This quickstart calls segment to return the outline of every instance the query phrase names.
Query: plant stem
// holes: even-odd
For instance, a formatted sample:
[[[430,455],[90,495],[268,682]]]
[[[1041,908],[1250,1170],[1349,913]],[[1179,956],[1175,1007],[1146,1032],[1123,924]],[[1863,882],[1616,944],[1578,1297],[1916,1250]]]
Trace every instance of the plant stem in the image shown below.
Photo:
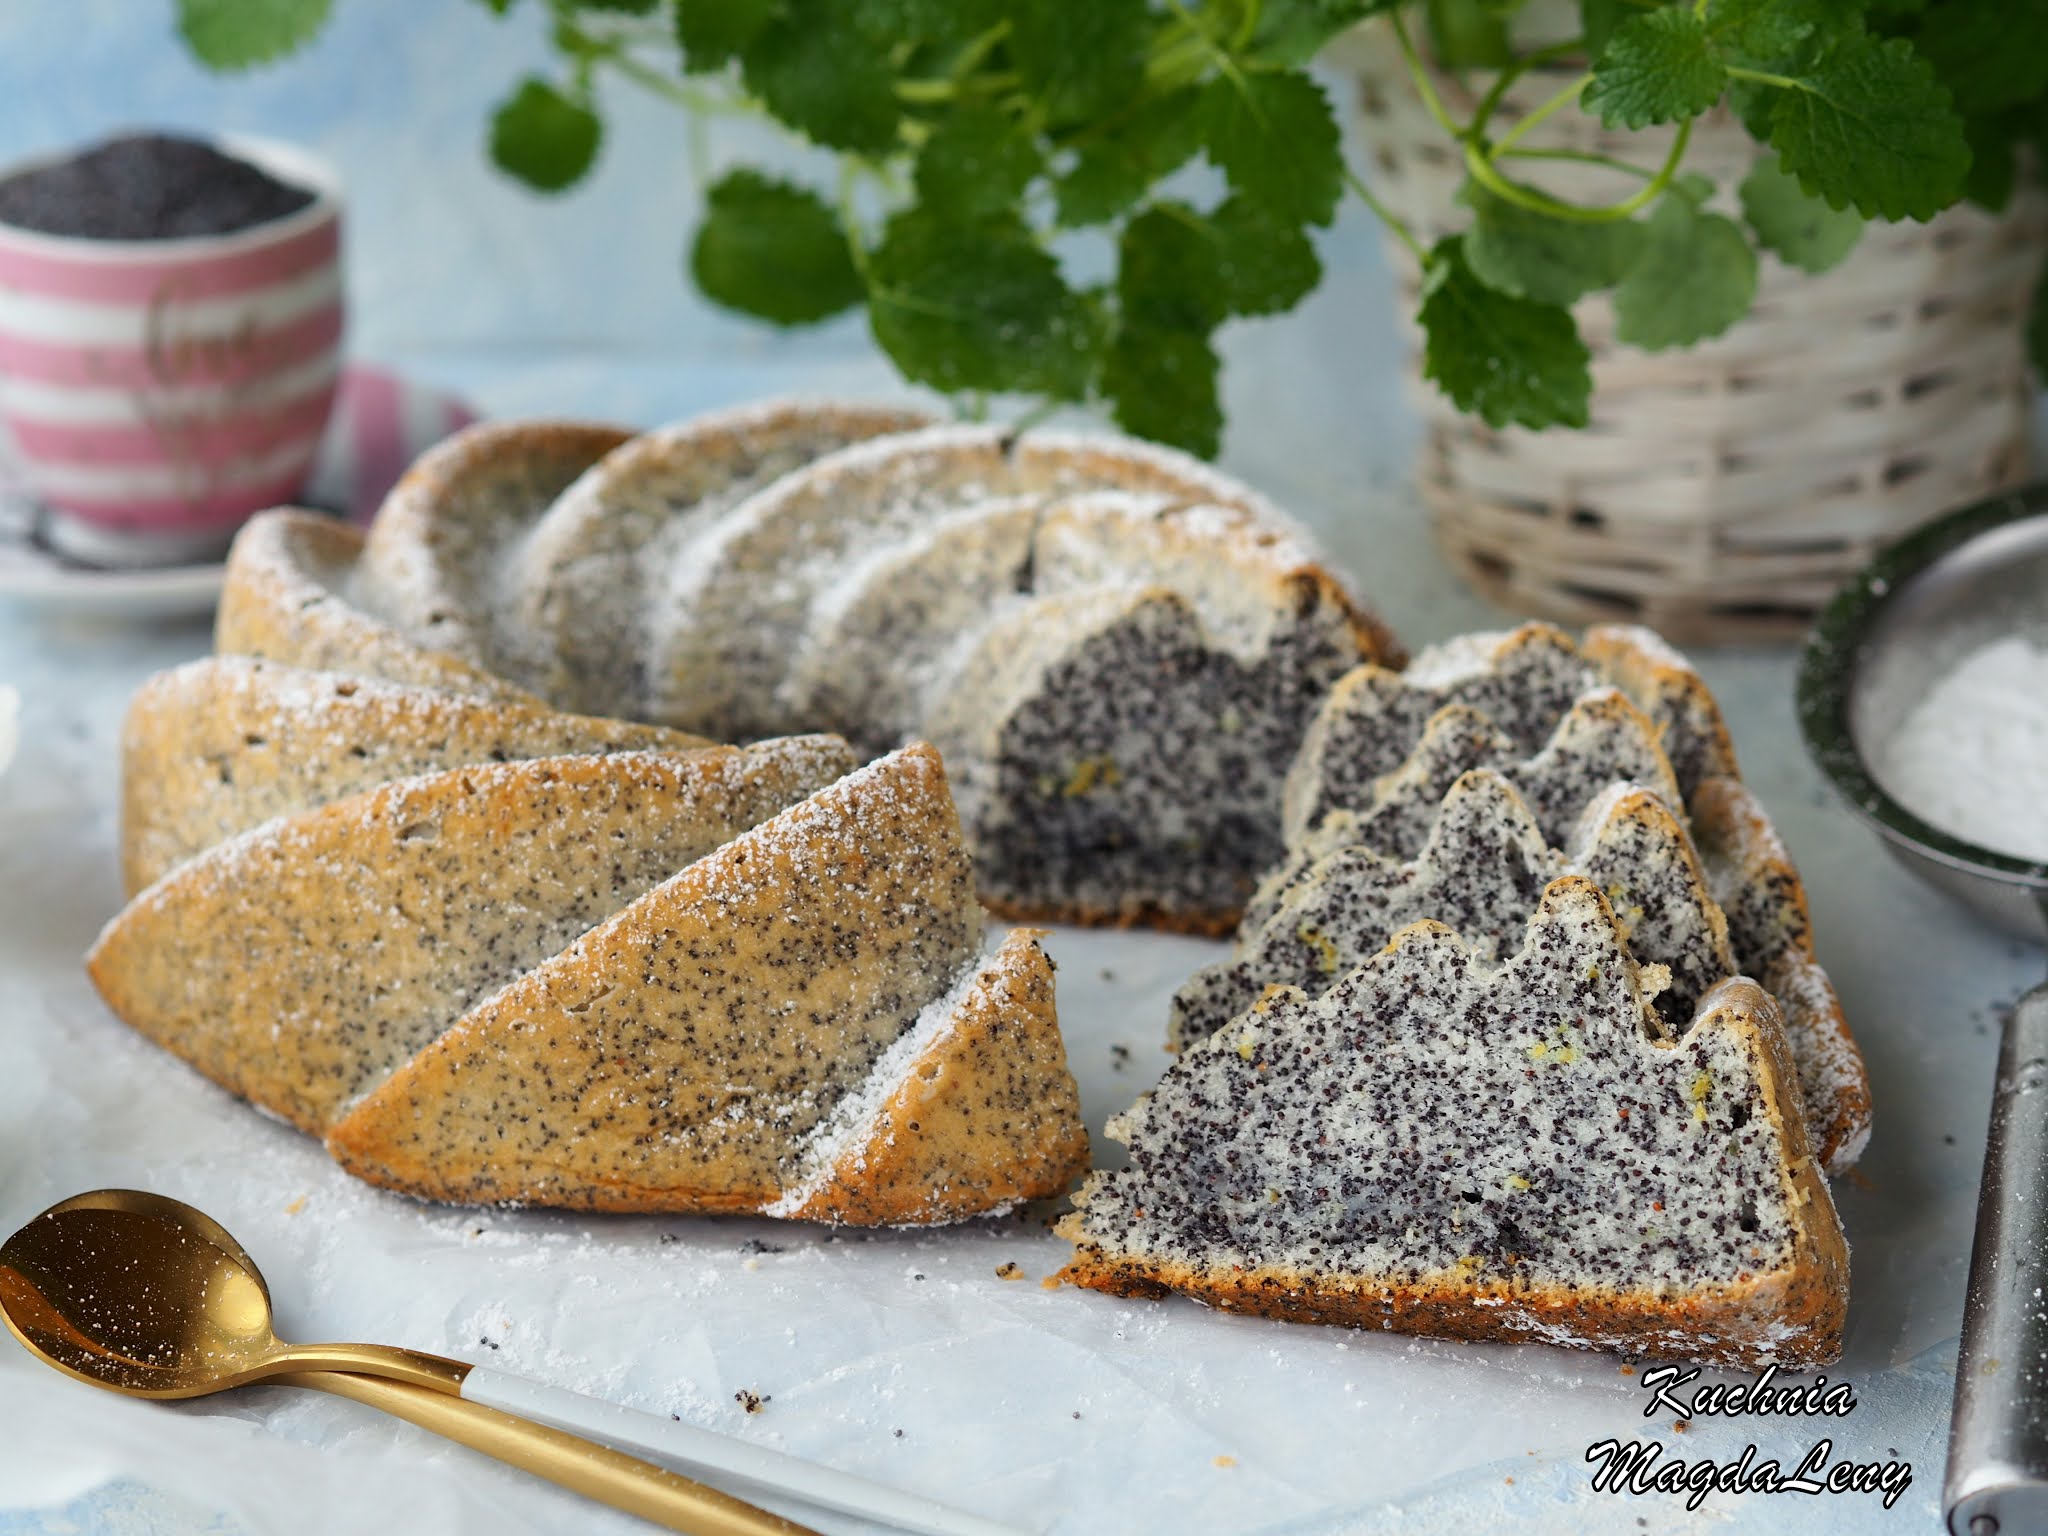
[[[1510,148],[1495,150],[1495,159],[1504,158],[1568,162],[1592,165],[1646,179],[1653,177],[1656,172],[1619,158],[1598,153],[1559,148],[1517,146]]]
[[[1520,207],[1573,222],[1588,223],[1617,222],[1628,218],[1660,196],[1671,183],[1689,141],[1693,120],[1681,122],[1665,162],[1634,195],[1611,205],[1590,207],[1569,203],[1503,176],[1478,144],[1466,144],[1465,159],[1469,174],[1490,192]]]
[[[872,291],[874,287],[856,199],[857,184],[862,170],[861,162],[849,155],[842,160],[839,171],[838,200],[840,217],[849,250],[850,259],[863,284]]]
[[[1389,19],[1411,76],[1426,107],[1441,127],[1455,140],[1465,141],[1468,130],[1459,127],[1449,114],[1409,33],[1399,10],[1389,11]]]
[[[1494,81],[1479,103],[1469,133],[1475,137],[1481,135],[1508,89],[1524,74],[1533,69],[1543,67],[1561,58],[1584,52],[1586,44],[1584,37],[1577,37],[1535,51],[1512,61],[1497,73]]]
[[[1405,247],[1419,264],[1427,266],[1428,253],[1412,231],[1368,186],[1350,167],[1344,168],[1344,178],[1347,185],[1367,206],[1380,221]]]
[[[671,78],[659,70],[619,48],[601,44],[594,49],[593,56],[638,86],[696,113],[727,116],[752,115],[754,110],[742,102],[714,95]]]
[[[1575,102],[1593,78],[1588,71],[1518,120],[1495,144],[1492,152],[1497,155],[1511,148],[1528,132],[1562,108]]]
[[[1726,72],[1730,77],[1785,89],[1806,90],[1811,89],[1803,82],[1790,77],[1730,64],[1726,66]]]
[[[1017,87],[1022,78],[1012,70],[967,78],[913,78],[897,80],[894,85],[895,96],[906,102],[920,104],[941,103],[964,97],[999,93]]]

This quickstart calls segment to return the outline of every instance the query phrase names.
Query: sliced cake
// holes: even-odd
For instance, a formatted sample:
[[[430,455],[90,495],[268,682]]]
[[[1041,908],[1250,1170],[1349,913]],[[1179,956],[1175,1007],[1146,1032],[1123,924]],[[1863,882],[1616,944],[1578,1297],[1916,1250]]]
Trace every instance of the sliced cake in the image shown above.
[[[568,700],[584,712],[634,716],[650,710],[654,606],[661,577],[686,562],[694,539],[755,490],[829,452],[880,434],[910,431],[929,423],[924,413],[894,407],[836,406],[790,401],[716,412],[629,439],[591,466],[549,506],[508,554],[507,600],[489,604],[491,663],[551,699]]]
[[[495,673],[492,615],[511,589],[516,553],[536,522],[584,471],[631,437],[625,430],[602,424],[569,421],[548,423],[482,422],[455,434],[425,453],[403,476],[380,507],[354,573],[350,592],[363,607],[391,623],[414,641]]]
[[[328,1132],[329,1150],[358,1177],[425,1198],[468,1203],[520,1202],[596,1210],[762,1210],[894,1223],[951,1218],[1060,1190],[1086,1160],[1071,1081],[1052,1026],[1043,959],[1029,935],[985,964],[973,877],[936,752],[917,744],[859,770],[685,868],[479,1003],[350,1109]],[[915,1107],[927,1084],[933,1096],[932,1148],[897,1147],[928,1129]]]
[[[571,754],[658,749],[673,751],[711,745],[684,733],[619,720],[568,715],[541,707],[342,673],[313,671],[244,656],[220,656],[158,673],[133,697],[125,719],[122,742],[122,860],[126,888],[131,896],[186,859],[259,824],[392,781],[464,765]]]
[[[1677,1039],[1665,1039],[1645,982],[1599,889],[1570,875],[1549,885],[1516,953],[1495,967],[1437,923],[1418,923],[1319,998],[1284,990],[1182,1054],[1152,1091],[1108,1128],[1131,1151],[1128,1169],[1092,1173],[1060,1230],[1077,1245],[1067,1281],[1123,1295],[1185,1294],[1213,1305],[1283,1318],[1467,1338],[1534,1341],[1747,1368],[1820,1366],[1838,1357],[1846,1302],[1847,1256],[1837,1216],[1808,1145],[1790,1060],[1769,995],[1743,979],[1714,987]]]
[[[450,652],[418,643],[363,608],[350,594],[365,538],[361,529],[312,512],[284,508],[259,515],[243,527],[230,549],[214,631],[217,651],[267,658],[296,666],[419,685],[539,706],[541,702],[515,685]]]
[[[118,1016],[231,1090],[305,1130],[321,1135],[356,1101],[473,1007],[690,864],[849,771],[852,756],[838,739],[816,736],[743,749],[569,757],[468,767],[400,781],[256,828],[183,864],[118,915],[87,958],[91,977]]]
[[[956,776],[985,895],[1007,916],[1227,931],[1261,870],[1280,855],[1281,778],[1327,689],[1360,661],[1397,662],[1399,649],[1287,518],[1246,487],[1183,455],[1130,440],[968,426],[923,427],[920,414],[893,408],[790,403],[721,413],[636,437],[610,427],[542,421],[474,427],[428,454],[396,489],[368,541],[288,513],[257,518],[230,563],[218,648],[301,665],[666,726],[728,742],[830,728],[876,752],[915,739],[939,741]]]
[[[1724,916],[1709,893],[1697,854],[1682,825],[1658,794],[1635,785],[1617,784],[1594,799],[1564,849],[1553,849],[1521,795],[1496,771],[1477,770],[1460,778],[1444,800],[1421,855],[1407,864],[1354,844],[1320,859],[1258,929],[1241,933],[1234,956],[1198,971],[1176,994],[1168,1043],[1180,1049],[1222,1028],[1273,986],[1294,986],[1315,997],[1371,959],[1402,929],[1424,919],[1446,923],[1479,960],[1492,961],[1520,943],[1529,917],[1549,882],[1567,873],[1582,874],[1604,893],[1638,964],[1664,966],[1669,979],[1658,1000],[1660,1017],[1676,1028],[1691,1019],[1700,998],[1717,982],[1735,973]]]
[[[1565,712],[1587,691],[1603,686],[1619,687],[1650,721],[1686,798],[1704,776],[1735,773],[1734,752],[1718,707],[1695,670],[1651,632],[1631,625],[1590,629],[1582,645],[1551,626],[1532,622],[1510,632],[1479,632],[1425,649],[1402,673],[1369,663],[1352,671],[1332,690],[1307,732],[1290,776],[1286,796],[1289,841],[1335,806],[1357,804],[1378,777],[1393,771],[1409,757],[1429,721],[1446,706],[1463,705],[1486,717],[1522,754],[1533,752],[1548,738]]]

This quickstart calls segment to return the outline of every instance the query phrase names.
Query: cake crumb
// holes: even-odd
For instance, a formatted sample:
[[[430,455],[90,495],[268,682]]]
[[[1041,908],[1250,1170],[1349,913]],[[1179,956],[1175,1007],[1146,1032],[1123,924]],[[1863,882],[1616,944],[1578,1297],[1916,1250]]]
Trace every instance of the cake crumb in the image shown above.
[[[1234,1456],[1225,1454],[1214,1457],[1213,1465],[1219,1468],[1230,1468],[1237,1465],[1237,1460]]]
[[[772,1402],[772,1397],[764,1394],[759,1394],[747,1389],[740,1389],[734,1393],[734,1399],[748,1415],[759,1414],[768,1402]]]
[[[997,1278],[1007,1281],[1021,1280],[1026,1276],[1021,1267],[1013,1261],[1007,1261],[994,1269]]]
[[[295,1216],[303,1211],[307,1203],[308,1197],[302,1194],[296,1198],[284,1207],[285,1214]]]

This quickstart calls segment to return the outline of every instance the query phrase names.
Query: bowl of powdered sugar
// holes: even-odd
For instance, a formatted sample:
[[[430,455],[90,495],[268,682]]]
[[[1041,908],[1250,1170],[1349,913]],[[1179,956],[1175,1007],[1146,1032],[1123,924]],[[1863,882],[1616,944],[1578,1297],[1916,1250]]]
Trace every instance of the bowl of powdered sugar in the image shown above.
[[[2048,939],[2048,622],[2048,487],[2014,493],[1941,518],[1897,545],[1840,594],[1822,618],[1807,651],[1800,684],[1801,722],[1822,771],[1910,866],[2009,931]]]

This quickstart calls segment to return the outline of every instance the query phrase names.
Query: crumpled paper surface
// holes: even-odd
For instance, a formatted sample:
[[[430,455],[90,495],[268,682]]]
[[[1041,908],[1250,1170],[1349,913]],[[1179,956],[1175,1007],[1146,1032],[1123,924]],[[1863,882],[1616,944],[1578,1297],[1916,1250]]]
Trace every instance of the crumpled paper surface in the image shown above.
[[[1221,1316],[1187,1302],[1139,1303],[1039,1284],[1066,1256],[1042,1209],[935,1233],[846,1233],[751,1219],[613,1219],[428,1208],[350,1182],[312,1142],[260,1116],[121,1027],[91,993],[77,959],[118,903],[113,856],[115,733],[128,688],[192,637],[136,642],[91,668],[58,659],[29,688],[22,757],[0,784],[0,1224],[9,1229],[61,1197],[107,1184],[152,1188],[193,1201],[237,1234],[266,1271],[286,1338],[386,1340],[480,1361],[694,1422],[919,1491],[1034,1531],[1219,1533],[1464,1532],[1513,1524],[1542,1531],[1932,1529],[1991,1050],[1988,1002],[2029,956],[1973,930],[1764,768],[1751,779],[1784,817],[1840,940],[1828,953],[1878,1077],[1878,1138],[1863,1170],[1840,1190],[1856,1266],[1849,1355],[1831,1376],[1854,1381],[1860,1406],[1849,1420],[1700,1422],[1684,1437],[1643,1418],[1645,1392],[1616,1359],[1541,1348],[1461,1345]],[[276,1387],[175,1406],[125,1401],[57,1376],[10,1343],[0,1344],[0,1532],[588,1533],[640,1528],[357,1405]],[[1167,996],[1220,946],[1160,935],[1056,931],[1060,1012],[1099,1160],[1118,1154],[1099,1129],[1160,1071]],[[1911,1459],[1916,1481],[1889,1516],[1870,1497],[1714,1496],[1693,1515],[1677,1499],[1594,1494],[1583,1452],[1593,1440],[1657,1432],[1673,1455],[1735,1456],[1749,1440],[1788,1458],[1829,1434],[1839,1457]],[[826,1533],[868,1529],[829,1513],[803,1512]]]

